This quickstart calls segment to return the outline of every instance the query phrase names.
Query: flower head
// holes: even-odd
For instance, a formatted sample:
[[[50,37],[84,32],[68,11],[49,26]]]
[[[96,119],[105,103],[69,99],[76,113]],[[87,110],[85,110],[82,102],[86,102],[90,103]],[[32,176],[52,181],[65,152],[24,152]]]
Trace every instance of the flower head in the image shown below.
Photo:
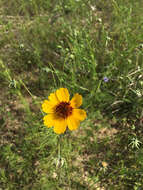
[[[108,82],[109,80],[110,79],[105,76],[104,79],[103,77],[104,82]]]
[[[49,94],[48,100],[45,100],[42,105],[42,109],[47,115],[43,117],[44,123],[44,125],[48,127],[54,127],[54,132],[58,134],[64,133],[68,125],[69,130],[73,130],[77,129],[80,123],[80,121],[83,121],[86,117],[86,112],[82,109],[77,109],[81,106],[82,102],[82,96],[77,93],[75,94],[71,100],[70,101],[70,96],[68,90],[65,88],[61,88],[57,90],[55,91],[57,92]]]

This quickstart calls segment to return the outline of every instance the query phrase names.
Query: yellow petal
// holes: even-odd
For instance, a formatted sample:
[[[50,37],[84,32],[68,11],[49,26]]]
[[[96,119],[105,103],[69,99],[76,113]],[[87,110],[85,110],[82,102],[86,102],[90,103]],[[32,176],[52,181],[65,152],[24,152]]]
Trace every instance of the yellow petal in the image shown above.
[[[54,126],[54,132],[58,134],[61,134],[65,132],[67,125],[67,121],[63,119],[59,119],[55,121]]]
[[[72,116],[68,117],[67,120],[68,128],[71,130],[76,130],[78,127],[80,123],[78,119],[77,119]]]
[[[54,126],[54,123],[53,114],[49,114],[45,116],[44,115],[43,121],[44,119],[44,125],[48,127],[48,128]]]
[[[54,109],[53,111],[54,108],[54,105],[49,101],[48,100],[44,100],[43,104],[42,105],[42,110],[46,113],[53,113]]]
[[[59,101],[62,102],[69,102],[69,98],[70,96],[68,90],[65,88],[61,88],[56,91],[56,95]]]
[[[87,117],[86,112],[82,109],[73,109],[73,117],[77,119],[82,121]]]
[[[76,93],[73,98],[72,98],[70,102],[72,107],[75,108],[77,108],[81,106],[82,102],[82,96],[77,93]]]
[[[56,93],[51,93],[48,98],[53,105],[55,105],[59,103],[59,101],[56,95]]]

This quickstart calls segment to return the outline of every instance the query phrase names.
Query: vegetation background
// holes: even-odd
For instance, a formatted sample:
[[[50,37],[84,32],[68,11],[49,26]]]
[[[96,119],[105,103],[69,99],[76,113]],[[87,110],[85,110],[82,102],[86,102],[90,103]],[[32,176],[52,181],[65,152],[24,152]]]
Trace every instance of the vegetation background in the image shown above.
[[[0,190],[104,190],[143,190],[143,185],[143,97],[143,0],[63,0],[0,0]],[[88,116],[77,131],[68,132],[62,136],[61,149],[61,165],[58,161],[58,135],[54,134],[52,129],[47,129],[42,122],[43,114],[41,110],[41,103],[46,99],[50,93],[60,87],[67,87],[72,96],[75,92],[80,93],[84,98],[83,107],[87,112]]]

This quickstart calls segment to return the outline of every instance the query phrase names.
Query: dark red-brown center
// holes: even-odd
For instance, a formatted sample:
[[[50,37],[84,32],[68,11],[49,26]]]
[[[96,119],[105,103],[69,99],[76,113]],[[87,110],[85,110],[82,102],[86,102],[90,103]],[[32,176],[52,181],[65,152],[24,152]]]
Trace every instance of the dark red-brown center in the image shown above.
[[[61,102],[61,103],[57,105],[55,109],[55,113],[57,117],[64,118],[64,119],[68,117],[68,116],[72,114],[72,110],[74,109],[70,106],[70,103],[66,102]]]

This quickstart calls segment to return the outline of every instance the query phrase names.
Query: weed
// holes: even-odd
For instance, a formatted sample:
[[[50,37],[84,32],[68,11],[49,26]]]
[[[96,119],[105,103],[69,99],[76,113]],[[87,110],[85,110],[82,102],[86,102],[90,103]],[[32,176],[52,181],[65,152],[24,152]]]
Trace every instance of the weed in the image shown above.
[[[53,0],[10,0],[12,1],[2,0],[0,3],[0,73],[0,150],[1,154],[0,159],[0,189],[17,190],[22,189],[26,190],[71,189],[75,190],[114,189],[131,189],[138,190],[143,188],[143,161],[142,157],[143,151],[142,145],[143,141],[142,132],[143,116],[142,112],[143,102],[142,97],[143,81],[143,77],[142,73],[143,69],[143,41],[142,28],[143,9],[141,2],[125,0],[102,0],[97,1],[89,0],[64,0],[59,1]],[[41,107],[43,100],[47,99],[50,92],[62,87],[68,88],[72,95],[77,92],[83,96],[83,109],[86,110],[88,118],[82,124],[77,131],[71,133],[67,132],[61,142],[60,159],[58,157],[58,135],[54,134],[52,129],[47,129],[42,122],[43,114]]]

